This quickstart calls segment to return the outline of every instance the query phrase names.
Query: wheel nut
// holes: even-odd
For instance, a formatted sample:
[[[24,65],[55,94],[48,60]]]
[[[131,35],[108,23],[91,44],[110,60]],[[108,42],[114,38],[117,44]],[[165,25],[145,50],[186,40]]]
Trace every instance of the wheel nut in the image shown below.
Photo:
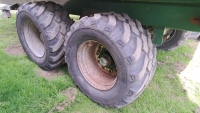
[[[107,66],[109,63],[107,59],[103,57],[101,57],[99,61],[99,63],[103,66]]]

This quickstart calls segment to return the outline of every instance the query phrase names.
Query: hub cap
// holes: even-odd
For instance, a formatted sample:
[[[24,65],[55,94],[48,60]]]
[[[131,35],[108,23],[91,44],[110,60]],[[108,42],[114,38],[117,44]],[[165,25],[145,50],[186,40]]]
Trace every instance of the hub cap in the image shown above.
[[[79,68],[83,76],[88,83],[94,87],[100,90],[106,90],[110,89],[115,85],[117,78],[117,70],[115,62],[112,56],[108,50],[101,44],[96,41],[88,40],[90,41],[86,41],[81,44],[78,49],[77,58]]]

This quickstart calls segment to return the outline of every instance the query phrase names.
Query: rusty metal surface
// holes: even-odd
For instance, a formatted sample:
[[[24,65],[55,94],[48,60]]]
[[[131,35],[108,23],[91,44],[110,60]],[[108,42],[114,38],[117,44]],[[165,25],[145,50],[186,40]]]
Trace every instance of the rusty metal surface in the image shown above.
[[[191,17],[190,19],[191,23],[198,25],[200,25],[200,17]]]
[[[82,43],[81,45],[78,49],[77,56],[77,60],[79,68],[83,76],[89,84],[90,84],[94,87],[101,90],[107,90],[111,88],[115,85],[117,78],[117,72],[114,72],[109,74],[104,71],[99,64],[97,60],[97,58],[96,54],[98,50],[100,44],[94,41],[90,41],[92,40]]]

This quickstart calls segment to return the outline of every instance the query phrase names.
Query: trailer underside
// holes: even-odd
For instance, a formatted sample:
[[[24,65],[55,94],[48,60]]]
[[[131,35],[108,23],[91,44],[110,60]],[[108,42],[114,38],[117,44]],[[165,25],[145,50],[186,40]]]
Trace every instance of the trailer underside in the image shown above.
[[[139,20],[142,24],[148,26],[152,26],[154,29],[154,33],[156,34],[156,38],[153,43],[160,44],[161,44],[162,40],[163,32],[164,28],[170,28],[182,30],[193,31],[199,32],[200,31],[199,27],[200,23],[200,12],[199,14],[200,6],[200,1],[196,0],[191,1],[185,0],[131,0],[113,0],[115,1],[107,0],[108,1],[102,0],[93,0],[95,1],[87,0],[50,0],[48,1],[53,1],[64,6],[64,7],[69,13],[79,15],[83,15],[83,11],[87,13],[84,13],[84,17],[87,14],[89,15],[93,13],[104,12],[110,12],[112,11],[118,13],[124,13],[128,14],[131,18]],[[41,1],[39,0],[14,0],[16,1],[10,0],[0,0],[0,3],[13,4],[17,3],[20,4],[36,1]]]

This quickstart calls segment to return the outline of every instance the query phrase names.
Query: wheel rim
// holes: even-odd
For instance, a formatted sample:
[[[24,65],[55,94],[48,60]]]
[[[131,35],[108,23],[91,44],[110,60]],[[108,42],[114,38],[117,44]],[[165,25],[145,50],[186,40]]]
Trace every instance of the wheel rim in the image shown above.
[[[165,28],[164,32],[163,41],[164,42],[166,42],[172,39],[173,36],[175,35],[176,31],[175,29],[171,29]]]
[[[45,53],[44,39],[43,39],[42,35],[39,31],[35,24],[31,21],[29,20],[25,22],[24,27],[24,36],[27,44],[33,54],[38,57],[43,57]]]
[[[96,41],[89,40],[84,42],[79,46],[77,56],[78,66],[83,76],[88,83],[94,87],[100,90],[108,90],[112,88],[115,84],[117,79],[117,70],[115,62],[112,56],[108,50],[101,44]]]

